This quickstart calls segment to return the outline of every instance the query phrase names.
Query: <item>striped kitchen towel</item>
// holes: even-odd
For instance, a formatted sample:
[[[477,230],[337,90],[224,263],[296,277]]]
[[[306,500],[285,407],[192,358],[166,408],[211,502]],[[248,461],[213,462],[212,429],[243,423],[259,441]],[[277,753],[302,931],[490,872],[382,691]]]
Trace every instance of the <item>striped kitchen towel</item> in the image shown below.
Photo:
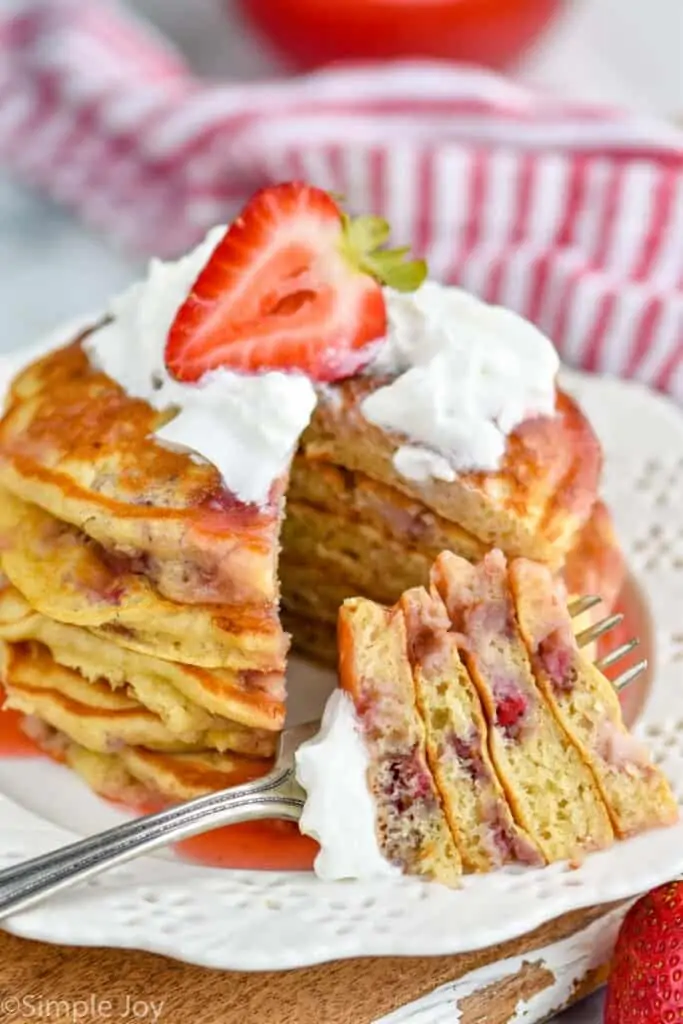
[[[394,237],[427,256],[433,277],[460,284],[488,300],[508,305],[539,324],[556,342],[565,361],[584,368],[635,377],[683,399],[683,134],[671,126],[614,109],[567,102],[530,91],[484,71],[452,65],[418,62],[325,70],[313,75],[246,86],[196,80],[172,46],[120,9],[101,0],[4,0],[0,8],[0,165],[77,212],[84,220],[130,252],[175,256],[197,241],[211,224],[227,220],[253,190],[265,184],[298,177],[343,194],[351,210],[380,212],[392,223]]]

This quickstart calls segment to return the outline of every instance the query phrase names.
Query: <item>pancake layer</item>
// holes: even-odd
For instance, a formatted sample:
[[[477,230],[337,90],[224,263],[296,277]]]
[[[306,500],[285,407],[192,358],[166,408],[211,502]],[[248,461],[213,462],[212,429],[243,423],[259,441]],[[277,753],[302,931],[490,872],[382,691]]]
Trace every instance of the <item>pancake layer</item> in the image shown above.
[[[629,734],[623,723],[618,696],[613,687],[577,647],[567,609],[550,574],[544,566],[520,558],[510,565],[510,578],[520,628],[532,662],[538,683],[556,719],[575,745],[594,778],[608,810],[616,834],[625,837],[662,823],[677,821],[678,809],[668,783],[652,762],[646,749]]]
[[[141,654],[96,635],[86,629],[54,621],[33,610],[17,589],[6,581],[0,588],[0,639],[11,642],[38,641],[49,649],[56,662],[77,671],[88,680],[105,680],[113,688],[127,688],[143,704],[162,718],[169,730],[188,743],[196,742],[199,735],[229,720],[257,730],[277,732],[284,722],[284,680],[280,673],[268,674],[222,670],[210,671]]]

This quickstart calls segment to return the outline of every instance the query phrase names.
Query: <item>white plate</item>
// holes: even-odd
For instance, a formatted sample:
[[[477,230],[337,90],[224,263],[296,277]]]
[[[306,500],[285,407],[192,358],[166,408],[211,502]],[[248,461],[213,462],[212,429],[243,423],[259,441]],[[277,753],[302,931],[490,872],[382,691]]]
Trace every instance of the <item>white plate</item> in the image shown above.
[[[191,963],[235,970],[287,969],[335,959],[364,956],[454,954],[506,941],[570,910],[632,896],[683,871],[683,824],[623,842],[602,853],[591,855],[577,871],[558,864],[541,870],[509,870],[467,879],[461,892],[404,878],[374,883],[323,883],[306,873],[228,871],[195,866],[167,854],[145,858],[8,921],[5,927],[19,935],[57,943],[135,948],[165,954]],[[630,566],[644,590],[656,623],[658,663],[654,688],[639,728],[673,783],[679,799],[683,799],[683,620],[683,522],[683,416],[674,406],[637,385],[567,374],[564,382],[580,398],[604,443],[606,454],[605,494],[614,512]],[[0,866],[6,866],[122,820],[119,814],[87,791],[67,770],[40,760],[0,760]],[[299,702],[305,689],[300,672],[292,670],[291,686]],[[318,678],[317,701],[329,683]]]

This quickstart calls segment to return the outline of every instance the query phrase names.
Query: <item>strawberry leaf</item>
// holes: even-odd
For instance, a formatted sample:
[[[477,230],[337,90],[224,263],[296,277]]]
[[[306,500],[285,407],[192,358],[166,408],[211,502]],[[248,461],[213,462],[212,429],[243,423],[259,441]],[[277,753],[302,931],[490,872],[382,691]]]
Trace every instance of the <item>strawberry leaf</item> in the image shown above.
[[[378,216],[366,215],[353,219],[343,212],[341,213],[343,229],[342,251],[349,262],[358,270],[371,276],[379,282],[402,292],[414,291],[423,283],[427,275],[427,263],[423,260],[412,260],[406,259],[411,250],[407,246],[390,249],[382,248],[390,237],[390,226],[386,220]]]

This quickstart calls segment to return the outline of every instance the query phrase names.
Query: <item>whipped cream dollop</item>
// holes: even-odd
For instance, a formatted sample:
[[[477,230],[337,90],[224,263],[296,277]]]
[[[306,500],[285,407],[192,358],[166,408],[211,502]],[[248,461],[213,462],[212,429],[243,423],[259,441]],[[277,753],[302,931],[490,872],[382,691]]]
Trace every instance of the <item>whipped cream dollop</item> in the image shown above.
[[[395,379],[366,398],[361,407],[367,420],[410,440],[396,451],[393,463],[402,475],[421,481],[434,478],[451,482],[462,471],[490,471],[498,469],[506,449],[507,435],[528,418],[554,415],[556,394],[555,379],[560,365],[557,353],[549,339],[532,324],[510,310],[487,304],[462,290],[428,281],[415,293],[403,294],[385,290],[389,325],[387,340],[366,372],[393,375]]]
[[[301,831],[317,840],[321,847],[314,864],[316,875],[325,880],[358,879],[399,875],[401,871],[382,856],[377,839],[375,805],[367,783],[368,755],[352,700],[344,691],[337,689],[329,698],[318,735],[300,747],[296,754],[296,772],[299,783],[306,790],[307,799],[300,823]]]
[[[316,394],[311,380],[302,374],[274,372],[245,376],[222,368],[207,374],[196,384],[179,383],[168,374],[164,360],[166,340],[174,318],[226,230],[220,226],[212,230],[197,248],[176,262],[151,261],[147,277],[113,299],[107,311],[113,319],[90,335],[83,345],[92,363],[123,387],[130,396],[143,399],[158,410],[177,406],[178,414],[154,435],[162,442],[187,449],[216,466],[227,488],[245,503],[266,504],[273,482],[287,469],[294,449],[315,408]]]

